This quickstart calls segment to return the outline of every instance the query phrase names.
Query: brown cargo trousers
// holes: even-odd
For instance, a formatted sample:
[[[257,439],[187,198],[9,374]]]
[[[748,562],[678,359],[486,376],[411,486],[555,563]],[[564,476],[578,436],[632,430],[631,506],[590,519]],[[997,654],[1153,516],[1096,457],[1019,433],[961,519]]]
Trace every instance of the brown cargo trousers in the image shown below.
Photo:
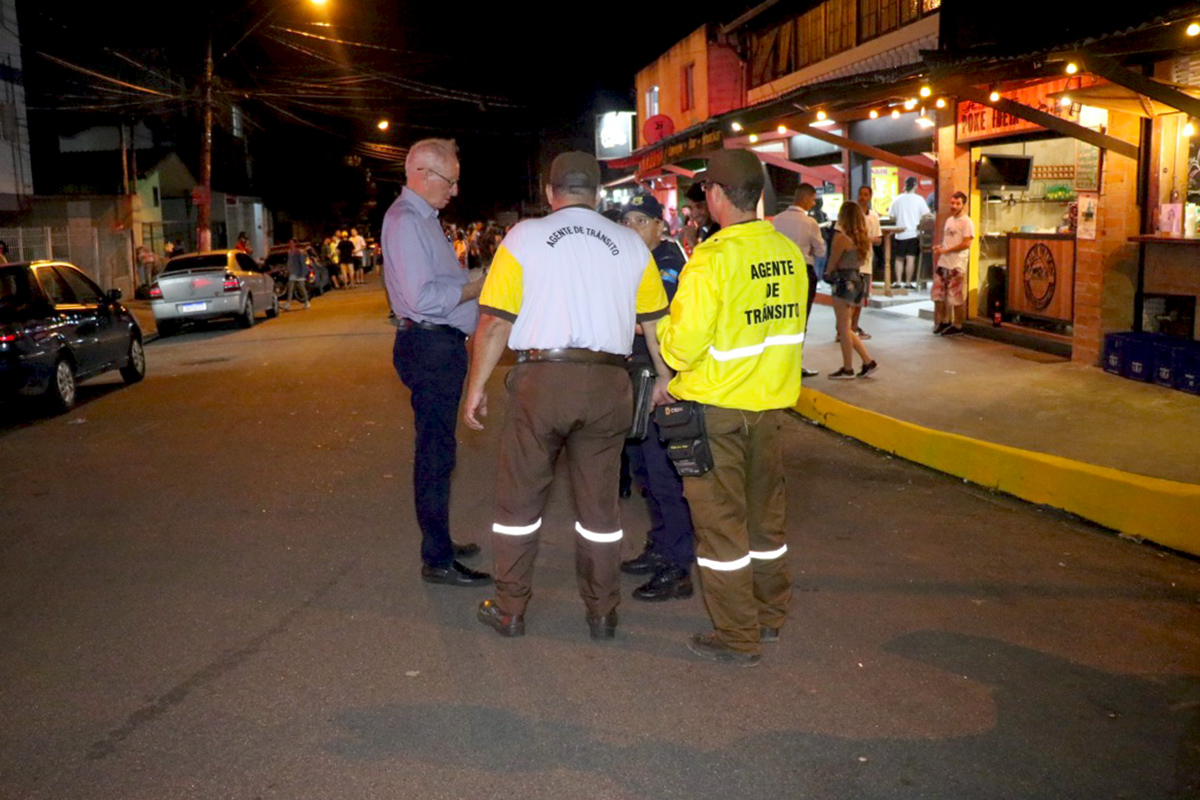
[[[791,600],[791,580],[785,557],[785,487],[781,431],[785,412],[781,410],[754,412],[705,406],[705,422],[715,467],[703,476],[684,479],[684,492],[690,506],[695,533],[698,570],[704,601],[719,641],[738,652],[760,653],[759,626],[778,628],[783,626]]]
[[[493,533],[497,603],[505,614],[523,614],[531,596],[541,517],[559,454],[565,449],[576,515],[576,574],[580,594],[591,617],[612,612],[620,600],[620,544],[622,536],[618,503],[620,456],[632,418],[632,387],[624,368],[605,364],[540,362],[515,365],[506,381],[510,396],[509,411],[500,441]]]

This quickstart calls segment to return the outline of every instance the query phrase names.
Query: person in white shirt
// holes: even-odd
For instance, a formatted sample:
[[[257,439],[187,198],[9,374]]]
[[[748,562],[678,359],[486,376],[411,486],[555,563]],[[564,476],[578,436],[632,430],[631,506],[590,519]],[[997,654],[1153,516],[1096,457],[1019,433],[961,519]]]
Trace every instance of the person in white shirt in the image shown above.
[[[816,189],[810,184],[802,182],[795,192],[794,203],[773,219],[774,227],[798,245],[803,253],[806,264],[809,281],[807,299],[806,322],[810,317],[819,278],[816,267],[818,261],[826,255],[826,245],[818,222],[807,213],[816,205]],[[818,376],[818,371],[802,367],[802,377],[806,378]]]
[[[933,246],[933,254],[937,260],[930,297],[935,301],[935,324],[934,333],[946,336],[962,334],[965,315],[965,275],[969,259],[969,249],[974,236],[973,222],[965,212],[967,197],[962,191],[953,194],[950,200],[951,216],[946,220],[941,244]]]
[[[882,244],[882,233],[880,216],[872,207],[873,189],[868,185],[863,185],[858,189],[857,201],[864,214],[866,221],[867,232],[872,244],[872,250],[859,269],[863,274],[865,291],[861,304],[853,308],[851,326],[861,340],[868,340],[872,337],[860,328],[859,323],[862,307],[866,305],[869,299],[873,276],[875,248]]]
[[[904,193],[894,198],[889,209],[888,216],[894,219],[896,225],[905,229],[896,233],[893,238],[894,280],[893,289],[902,285],[916,289],[915,280],[916,266],[920,253],[918,225],[922,217],[930,213],[929,208],[924,199],[916,193],[917,178],[909,176],[906,180]]]

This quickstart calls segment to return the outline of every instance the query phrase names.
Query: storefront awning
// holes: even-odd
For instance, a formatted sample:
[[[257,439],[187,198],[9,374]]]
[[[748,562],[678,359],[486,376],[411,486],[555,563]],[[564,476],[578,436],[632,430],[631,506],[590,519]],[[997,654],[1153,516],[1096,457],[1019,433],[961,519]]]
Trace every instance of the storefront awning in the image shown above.
[[[1049,93],[1048,97],[1057,101],[1065,94],[1074,102],[1111,111],[1115,111],[1150,118],[1180,112],[1176,107],[1153,99],[1126,87],[1111,83],[1107,83],[1081,89]],[[1200,94],[1190,88],[1163,84],[1199,100]]]

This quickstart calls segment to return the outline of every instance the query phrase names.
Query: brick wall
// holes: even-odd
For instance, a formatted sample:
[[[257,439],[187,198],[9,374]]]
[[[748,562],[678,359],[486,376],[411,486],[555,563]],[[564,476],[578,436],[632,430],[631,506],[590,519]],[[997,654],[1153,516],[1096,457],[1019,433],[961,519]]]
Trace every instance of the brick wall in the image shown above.
[[[1072,361],[1089,365],[1100,365],[1104,333],[1129,330],[1132,324],[1137,271],[1137,246],[1128,242],[1128,237],[1140,234],[1141,210],[1137,202],[1137,162],[1105,150],[1097,218],[1097,239],[1077,241],[1073,351]],[[1141,128],[1137,117],[1117,112],[1109,112],[1108,134],[1136,144],[1139,140]]]

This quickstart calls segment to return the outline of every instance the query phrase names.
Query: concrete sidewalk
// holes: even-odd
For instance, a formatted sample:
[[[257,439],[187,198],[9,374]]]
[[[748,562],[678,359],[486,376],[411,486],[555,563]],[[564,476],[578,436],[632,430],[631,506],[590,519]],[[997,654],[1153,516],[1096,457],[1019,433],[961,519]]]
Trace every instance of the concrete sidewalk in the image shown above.
[[[814,307],[805,347],[805,366],[821,370],[821,376],[807,380],[797,411],[806,417],[839,432],[914,461],[1029,500],[1067,510],[1111,528],[1200,556],[1200,396],[1135,382],[1056,357],[970,336],[946,338],[931,335],[932,323],[913,314],[917,306],[865,309],[860,326],[873,337],[864,344],[881,367],[871,378],[836,382],[825,377],[842,363],[831,308],[820,303]]]

